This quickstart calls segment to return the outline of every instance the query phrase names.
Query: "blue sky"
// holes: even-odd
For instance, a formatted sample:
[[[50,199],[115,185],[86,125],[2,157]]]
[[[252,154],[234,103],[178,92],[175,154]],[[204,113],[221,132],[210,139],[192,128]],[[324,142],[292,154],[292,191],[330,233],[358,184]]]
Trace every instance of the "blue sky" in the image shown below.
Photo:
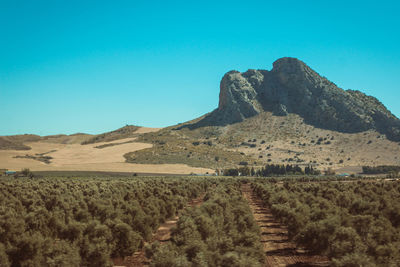
[[[357,89],[376,97],[388,107],[396,116],[400,118],[399,91],[400,63],[400,4],[396,1],[198,1],[56,1],[36,1],[0,0],[0,135],[32,133],[41,135],[78,132],[97,133],[108,131],[130,124],[153,127],[167,126],[192,119],[212,110],[218,106],[219,81],[228,70],[271,69],[273,61],[284,56],[297,57],[321,74],[344,89]]]

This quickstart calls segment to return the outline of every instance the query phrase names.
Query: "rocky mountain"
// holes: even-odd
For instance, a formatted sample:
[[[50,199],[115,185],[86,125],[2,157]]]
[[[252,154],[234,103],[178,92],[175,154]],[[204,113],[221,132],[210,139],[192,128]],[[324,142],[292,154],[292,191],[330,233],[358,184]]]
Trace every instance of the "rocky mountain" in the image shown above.
[[[355,133],[373,129],[386,136],[393,141],[400,141],[400,120],[393,115],[384,105],[375,98],[359,91],[349,90],[343,90],[313,70],[303,62],[295,58],[286,57],[279,59],[273,63],[272,71],[264,70],[249,70],[245,72],[231,71],[225,74],[220,84],[219,107],[196,123],[186,126],[193,129],[204,126],[222,126],[242,121],[247,118],[252,117],[262,112],[267,111],[279,116],[286,116],[290,113],[297,114],[303,118],[305,123],[324,129],[347,133]]]

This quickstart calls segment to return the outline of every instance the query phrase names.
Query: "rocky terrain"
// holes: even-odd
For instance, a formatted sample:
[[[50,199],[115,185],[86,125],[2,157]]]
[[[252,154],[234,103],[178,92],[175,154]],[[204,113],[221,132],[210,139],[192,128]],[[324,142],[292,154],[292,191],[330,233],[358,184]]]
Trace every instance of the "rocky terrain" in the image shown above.
[[[243,73],[232,71],[225,74],[220,83],[219,107],[212,112],[192,121],[140,137],[139,141],[152,143],[154,147],[125,155],[128,161],[133,162],[158,163],[181,162],[189,165],[215,168],[236,165],[246,162],[251,166],[259,167],[267,163],[308,165],[312,164],[320,169],[333,168],[357,172],[362,165],[371,165],[400,164],[400,121],[375,98],[358,91],[340,89],[336,85],[320,75],[301,61],[294,58],[282,58],[273,63],[273,70],[249,70]]]
[[[348,133],[354,133],[373,130],[385,135],[391,140],[400,142],[400,120],[393,115],[384,105],[375,98],[359,91],[349,90],[343,90],[313,70],[301,61],[295,58],[281,58],[274,62],[272,70],[249,70],[243,73],[236,71],[231,71],[225,74],[220,85],[220,96],[218,108],[198,122],[189,127],[194,128],[204,126],[222,126],[238,122],[266,111],[272,112],[278,116],[286,116],[291,113],[300,115],[307,124],[324,129]]]

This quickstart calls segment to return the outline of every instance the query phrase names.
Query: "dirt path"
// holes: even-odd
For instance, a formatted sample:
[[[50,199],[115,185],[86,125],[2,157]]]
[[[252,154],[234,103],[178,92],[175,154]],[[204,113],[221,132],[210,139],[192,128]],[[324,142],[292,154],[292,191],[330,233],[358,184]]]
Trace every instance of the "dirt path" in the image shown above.
[[[120,266],[131,267],[138,267],[149,266],[149,259],[145,255],[144,249],[134,253],[132,256],[128,256],[124,258],[117,258],[113,259],[114,267]],[[159,226],[159,227],[155,233],[153,233],[152,240],[148,243],[152,243],[156,241],[161,243],[169,241],[171,237],[171,230],[177,223],[179,216],[175,216],[175,217],[168,220]],[[180,210],[179,213],[182,213],[182,211],[189,207],[193,207],[198,206],[202,204],[205,193],[199,197],[191,200],[184,209]]]
[[[266,259],[266,266],[303,266],[301,267],[310,266],[328,266],[329,262],[327,258],[316,255],[309,255],[304,250],[297,248],[295,244],[288,240],[288,233],[287,228],[276,220],[268,208],[263,206],[262,201],[253,193],[249,184],[242,184],[242,191],[250,206],[254,217],[261,229],[261,237],[264,248]]]

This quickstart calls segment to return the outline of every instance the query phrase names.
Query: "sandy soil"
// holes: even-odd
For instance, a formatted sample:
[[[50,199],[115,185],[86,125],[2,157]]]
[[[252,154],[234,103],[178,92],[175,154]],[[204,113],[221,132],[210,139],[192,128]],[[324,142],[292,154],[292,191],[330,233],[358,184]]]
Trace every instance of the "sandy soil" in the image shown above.
[[[263,206],[262,201],[255,196],[251,189],[250,185],[248,184],[242,186],[242,191],[250,206],[254,217],[261,229],[261,240],[263,244],[266,258],[266,262],[265,266],[329,266],[329,262],[327,258],[316,255],[310,255],[303,250],[297,247],[293,242],[289,241],[288,236],[287,228],[276,220],[274,218],[269,209]]]
[[[163,128],[152,128],[146,127],[142,127],[140,128],[136,131],[134,132],[138,134],[153,132],[156,132],[162,129]]]
[[[183,174],[213,172],[211,169],[195,168],[182,164],[134,164],[126,163],[123,154],[151,147],[151,144],[135,142],[122,144],[118,144],[119,143],[134,141],[136,138],[127,138],[110,142],[106,142],[87,145],[51,143],[43,141],[27,143],[32,149],[27,151],[7,150],[0,150],[0,168],[4,168],[17,171],[23,168],[28,168],[33,171],[95,171],[153,173],[160,173]],[[13,158],[16,156],[33,155],[44,153],[52,158],[50,165],[36,160],[23,158]],[[94,147],[114,143],[119,145],[110,146],[100,149]],[[154,131],[154,128],[141,130],[144,131]]]

